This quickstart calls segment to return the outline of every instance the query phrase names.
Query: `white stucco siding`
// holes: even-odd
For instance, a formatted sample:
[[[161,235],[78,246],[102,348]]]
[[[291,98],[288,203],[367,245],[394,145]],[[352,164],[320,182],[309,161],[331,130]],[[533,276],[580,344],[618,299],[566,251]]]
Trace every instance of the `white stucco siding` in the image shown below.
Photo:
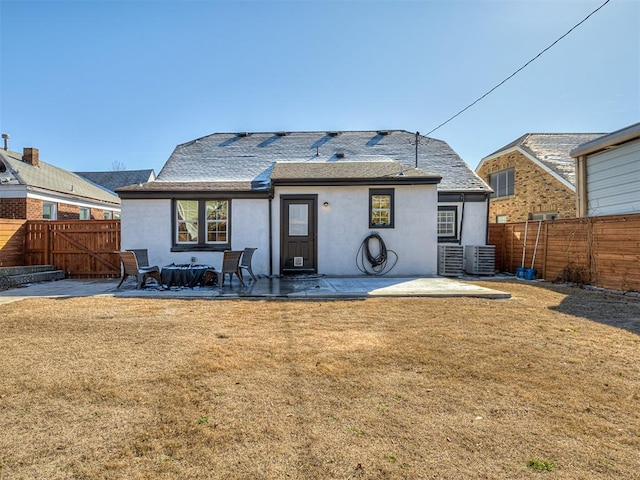
[[[147,249],[150,264],[161,266],[173,263],[182,263],[170,252],[171,246],[171,200],[167,199],[141,200],[123,199],[121,206],[121,250],[134,249]],[[185,260],[188,264],[189,259]]]
[[[247,247],[257,248],[252,259],[252,269],[256,275],[269,275],[269,203],[267,199],[233,199],[231,203],[232,207],[231,224],[231,244],[233,250],[242,250]],[[219,253],[218,261],[213,265],[222,265],[222,253]]]
[[[318,230],[317,243],[317,273],[329,275],[362,275],[356,264],[358,250],[364,239],[373,232],[380,234],[388,249],[397,252],[398,262],[388,275],[426,275],[435,274],[437,270],[437,234],[436,229],[437,207],[437,194],[435,185],[425,186],[393,186],[394,190],[394,228],[369,228],[369,186],[303,187],[280,187],[276,189],[274,201],[273,230],[273,271],[278,274],[280,263],[280,221],[279,208],[281,195],[317,195]],[[328,202],[328,206],[324,207],[324,202]]]
[[[457,228],[459,244],[464,245],[485,245],[487,232],[487,213],[488,203],[486,202],[440,202],[438,206],[456,207],[457,211]],[[453,245],[458,244],[458,242],[443,242],[442,245]]]
[[[122,203],[121,224],[121,250],[143,248],[148,249],[149,261],[154,264],[160,266],[171,264],[190,263],[193,257],[196,263],[213,265],[218,269],[222,264],[222,252],[191,251],[183,252],[170,252],[173,244],[172,233],[172,199],[142,200],[124,199]],[[246,247],[258,247],[251,263],[255,274],[269,274],[268,199],[231,199],[231,242],[232,249],[242,250]]]
[[[592,155],[587,158],[587,183],[588,215],[593,216],[631,213],[640,213],[640,139],[623,146]]]
[[[488,202],[466,202],[464,205],[464,214],[460,220],[462,224],[461,231],[461,245],[485,245],[487,238],[487,214]]]

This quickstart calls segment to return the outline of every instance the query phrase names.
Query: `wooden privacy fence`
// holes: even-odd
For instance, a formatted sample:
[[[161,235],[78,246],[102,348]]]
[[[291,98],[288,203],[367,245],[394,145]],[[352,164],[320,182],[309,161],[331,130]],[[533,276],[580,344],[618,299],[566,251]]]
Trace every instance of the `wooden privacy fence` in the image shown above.
[[[27,221],[24,243],[24,265],[54,265],[57,269],[64,270],[69,278],[108,278],[120,276],[120,261],[116,252],[120,250],[120,220],[76,220],[74,221]]]
[[[626,291],[640,291],[640,214],[608,216],[503,224],[491,224],[489,228],[489,243],[496,246],[496,269],[500,271],[516,273],[517,267],[536,268],[538,277],[553,281],[557,280],[588,284],[605,288]]]
[[[19,266],[24,264],[24,242],[27,220],[22,220],[0,219],[0,267]]]

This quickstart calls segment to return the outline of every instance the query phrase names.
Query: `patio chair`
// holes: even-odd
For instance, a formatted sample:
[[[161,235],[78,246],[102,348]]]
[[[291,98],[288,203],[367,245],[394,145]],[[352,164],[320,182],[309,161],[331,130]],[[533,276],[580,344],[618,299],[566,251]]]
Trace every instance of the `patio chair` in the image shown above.
[[[241,271],[243,270],[247,270],[253,280],[257,282],[257,278],[253,272],[251,263],[253,254],[257,248],[245,248],[240,262],[240,267]]]
[[[134,252],[139,267],[145,268],[149,267],[148,253],[148,249],[127,249],[127,251]]]
[[[225,277],[228,273],[230,284],[233,278],[233,274],[236,274],[242,286],[244,286],[244,280],[243,282],[242,272],[240,268],[240,261],[243,251],[237,251],[226,250],[224,253],[222,267],[220,274],[222,278],[221,282],[221,286],[224,286]]]
[[[120,288],[125,279],[130,276],[135,276],[137,281],[136,289],[141,289],[146,282],[147,279],[152,278],[156,280],[161,287],[162,283],[159,267],[155,266],[149,267],[140,267],[138,264],[135,253],[131,251],[126,251],[124,252],[119,252],[118,251],[123,268],[123,272],[121,280],[117,287]]]

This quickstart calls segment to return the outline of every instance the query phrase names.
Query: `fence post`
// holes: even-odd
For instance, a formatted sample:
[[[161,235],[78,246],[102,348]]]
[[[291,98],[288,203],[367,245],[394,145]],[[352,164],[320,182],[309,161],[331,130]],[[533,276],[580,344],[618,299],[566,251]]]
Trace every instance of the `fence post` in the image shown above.
[[[46,223],[43,230],[43,264],[48,265],[50,264],[50,231],[49,233],[50,224]]]

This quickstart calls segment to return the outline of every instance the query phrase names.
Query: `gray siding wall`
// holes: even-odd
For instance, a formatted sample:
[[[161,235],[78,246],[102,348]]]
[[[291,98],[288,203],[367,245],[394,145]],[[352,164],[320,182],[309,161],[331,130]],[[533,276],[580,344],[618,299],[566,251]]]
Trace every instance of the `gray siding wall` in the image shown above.
[[[588,216],[595,216],[630,213],[640,213],[640,139],[613,149],[604,151],[587,157],[587,182]]]

